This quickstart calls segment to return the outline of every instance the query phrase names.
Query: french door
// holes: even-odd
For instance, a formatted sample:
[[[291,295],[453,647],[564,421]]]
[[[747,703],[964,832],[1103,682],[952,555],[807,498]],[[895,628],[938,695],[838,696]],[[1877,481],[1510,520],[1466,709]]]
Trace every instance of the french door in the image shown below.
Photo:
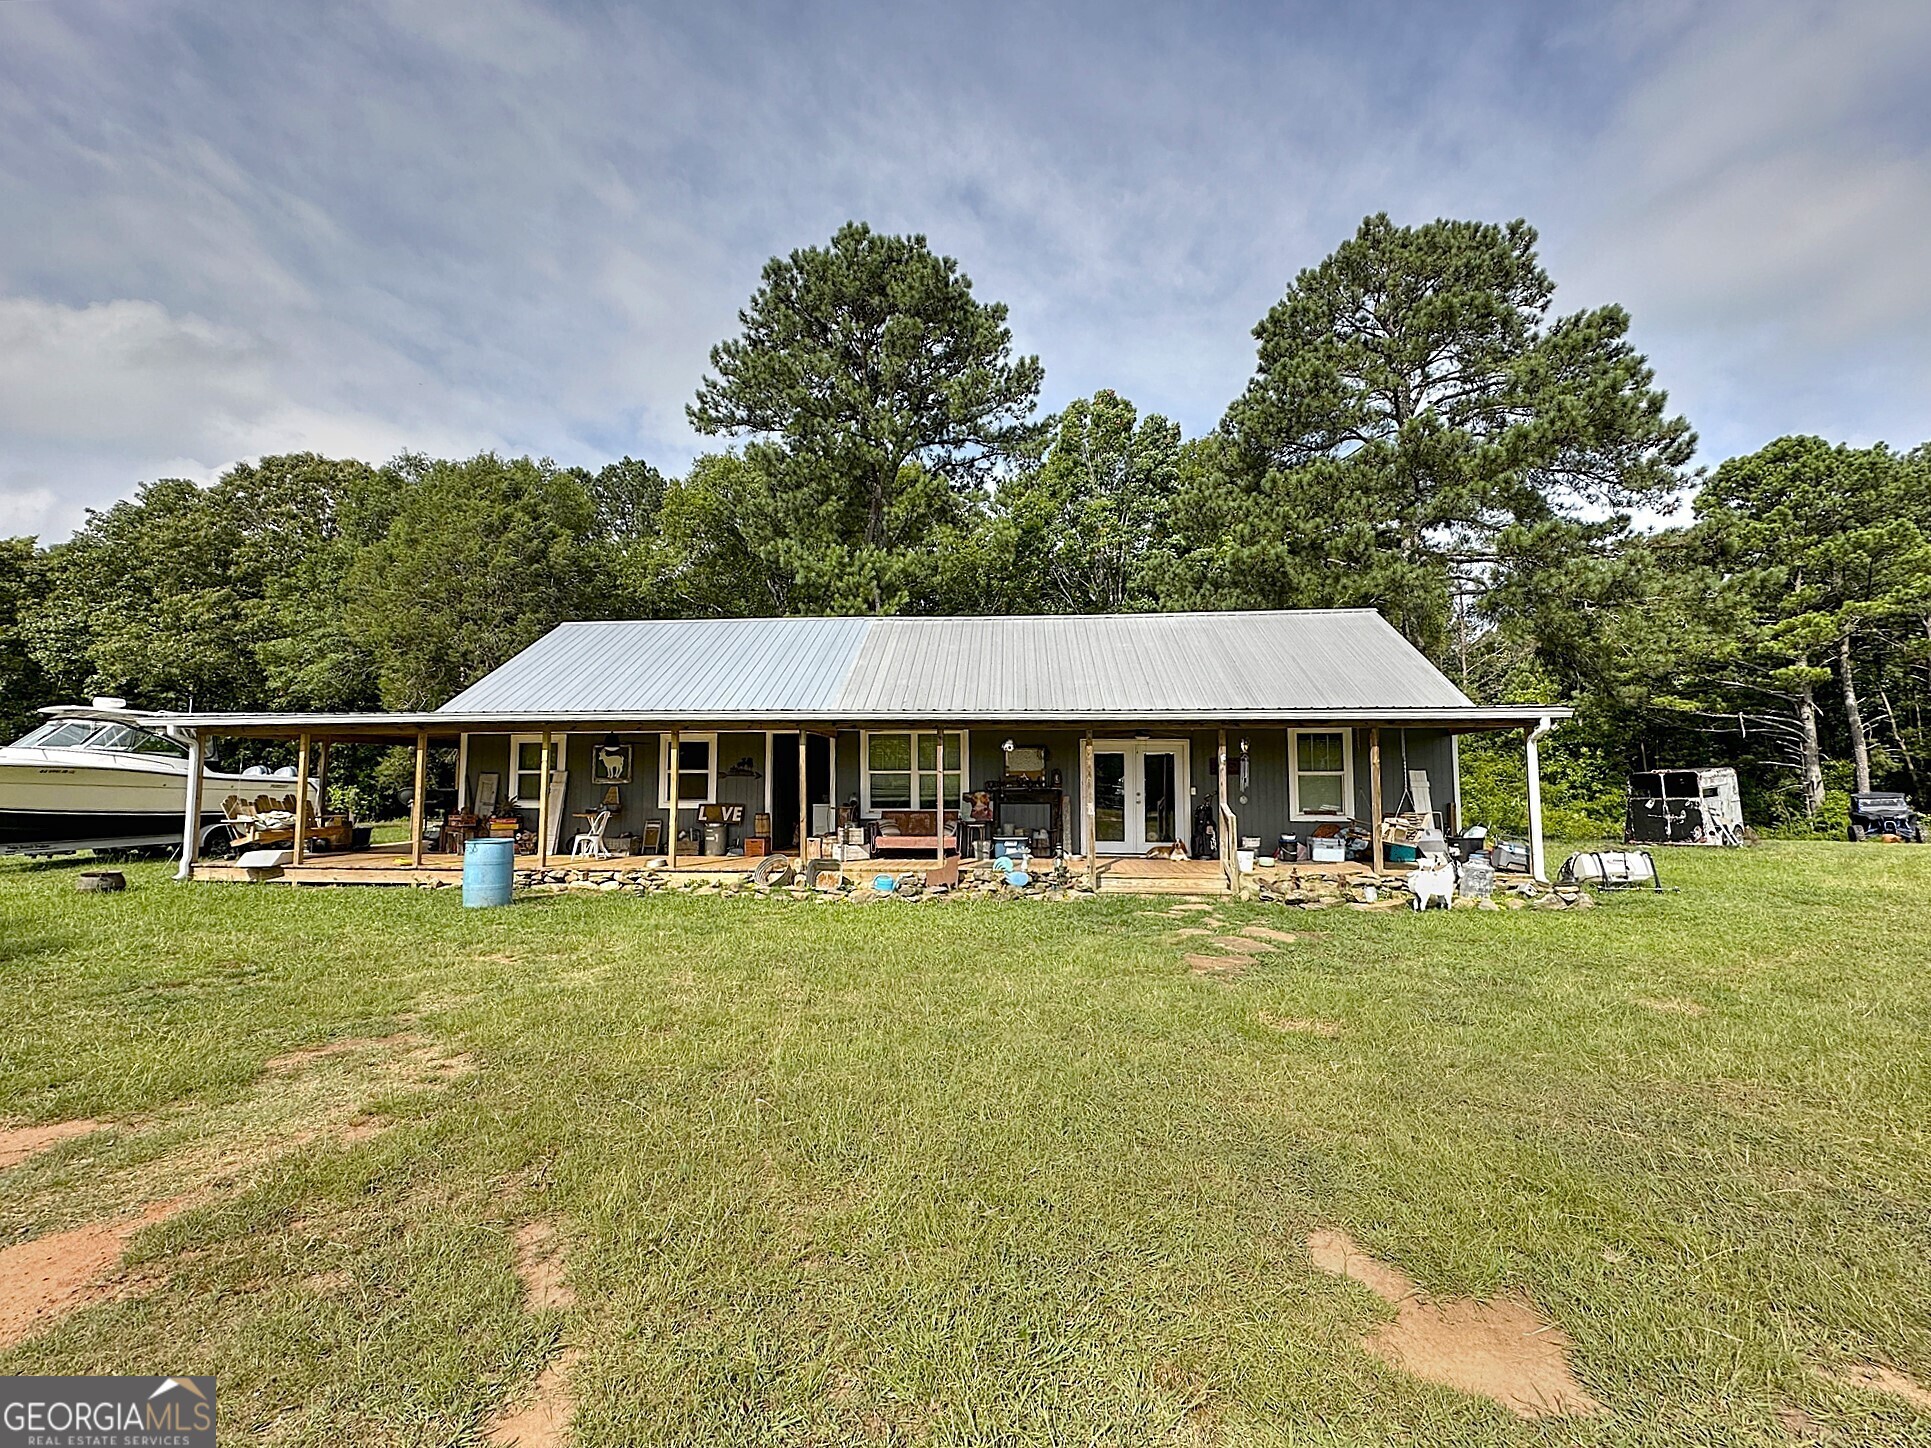
[[[1187,743],[1183,740],[1095,740],[1093,758],[1095,843],[1100,854],[1144,854],[1149,848],[1175,842],[1187,827],[1186,803],[1188,792]]]

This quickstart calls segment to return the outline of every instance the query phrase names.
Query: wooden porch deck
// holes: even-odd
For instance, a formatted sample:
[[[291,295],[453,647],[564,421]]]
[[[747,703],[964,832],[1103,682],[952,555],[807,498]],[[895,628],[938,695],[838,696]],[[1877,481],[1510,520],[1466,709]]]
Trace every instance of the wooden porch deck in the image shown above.
[[[462,873],[462,855],[424,851],[421,866],[413,865],[407,845],[359,851],[310,853],[300,865],[284,865],[281,878],[295,884],[348,885],[385,885],[460,884]],[[548,869],[579,869],[596,878],[648,868],[655,856],[618,856],[606,859],[577,858],[561,853],[549,856]],[[748,874],[758,861],[741,856],[720,857],[680,856],[675,875]],[[195,879],[215,881],[246,881],[249,873],[231,861],[201,861],[194,868]],[[538,869],[537,855],[517,855],[514,868],[519,872]]]
[[[299,885],[452,885],[461,883],[461,855],[425,853],[421,866],[412,865],[407,847],[310,854],[302,864],[285,866],[280,879]],[[1113,856],[1098,860],[1099,888],[1102,893],[1215,895],[1227,893],[1219,861]],[[759,861],[748,856],[680,856],[675,872],[650,862],[664,857],[622,856],[601,860],[553,854],[547,868],[576,870],[593,879],[650,868],[683,880],[749,874]],[[918,857],[889,857],[850,862],[846,873],[855,876],[932,869],[932,861]],[[247,882],[247,872],[230,861],[200,861],[193,874],[198,880]],[[1261,876],[1292,868],[1304,875],[1346,876],[1367,871],[1366,865],[1347,863],[1261,868]],[[537,869],[537,856],[521,855],[515,859],[518,871]],[[1083,873],[1083,860],[1072,861],[1076,873]]]

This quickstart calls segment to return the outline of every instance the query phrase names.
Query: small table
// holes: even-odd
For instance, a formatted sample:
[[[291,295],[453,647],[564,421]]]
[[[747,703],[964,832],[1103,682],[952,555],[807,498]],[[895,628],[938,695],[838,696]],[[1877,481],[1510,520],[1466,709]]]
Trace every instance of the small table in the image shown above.
[[[1024,832],[1030,839],[1038,827],[1024,826],[1019,830],[1011,830],[1005,817],[1007,806],[1016,805],[1047,809],[1048,817],[1045,827],[1052,853],[1058,854],[1064,847],[1064,818],[1065,792],[1063,788],[1029,780],[999,779],[981,786],[990,797],[994,806],[993,830],[995,834]]]
[[[996,826],[995,820],[964,820],[961,825],[961,853],[968,856],[976,856],[978,845],[983,842],[986,846],[989,853]]]

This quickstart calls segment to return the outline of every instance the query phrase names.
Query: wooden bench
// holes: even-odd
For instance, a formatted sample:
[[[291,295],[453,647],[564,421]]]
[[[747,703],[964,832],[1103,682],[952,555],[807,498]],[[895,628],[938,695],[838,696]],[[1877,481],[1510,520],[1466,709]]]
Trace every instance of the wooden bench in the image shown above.
[[[872,832],[871,847],[874,853],[900,852],[936,855],[941,844],[937,834],[937,810],[882,810]],[[956,853],[958,838],[958,811],[949,809],[945,813],[945,847],[948,853]]]

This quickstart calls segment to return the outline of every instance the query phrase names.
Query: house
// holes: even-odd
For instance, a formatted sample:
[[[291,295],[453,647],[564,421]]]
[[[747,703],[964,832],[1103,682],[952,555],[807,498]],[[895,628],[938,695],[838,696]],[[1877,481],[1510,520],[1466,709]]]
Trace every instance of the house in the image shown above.
[[[1556,707],[1477,707],[1371,609],[1016,617],[868,617],[606,621],[563,624],[432,713],[148,715],[197,746],[224,735],[295,739],[308,774],[312,744],[414,741],[420,782],[429,746],[456,746],[458,810],[515,811],[546,856],[607,806],[606,837],[653,841],[674,867],[719,866],[705,848],[705,818],[733,817],[732,848],[765,815],[772,849],[797,849],[801,820],[811,835],[827,834],[842,809],[888,850],[897,824],[936,829],[935,807],[972,814],[975,794],[996,794],[1004,828],[1048,833],[1097,875],[1108,860],[1193,843],[1211,821],[1229,871],[1237,838],[1307,834],[1352,820],[1372,829],[1378,853],[1382,815],[1426,802],[1452,832],[1461,822],[1457,738],[1471,731],[1517,730],[1527,735],[1534,869],[1542,874],[1535,742],[1569,712]],[[419,827],[409,863],[428,869]],[[920,836],[937,864],[937,838]]]

